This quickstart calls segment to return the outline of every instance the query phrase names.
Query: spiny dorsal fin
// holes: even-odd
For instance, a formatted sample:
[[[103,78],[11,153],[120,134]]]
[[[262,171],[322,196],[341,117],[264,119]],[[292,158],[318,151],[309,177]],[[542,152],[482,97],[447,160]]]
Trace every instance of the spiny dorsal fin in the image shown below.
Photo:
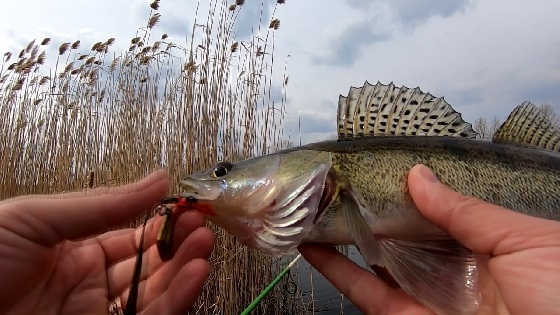
[[[411,89],[403,86],[398,88],[392,83],[386,85],[379,83],[372,85],[366,81],[362,87],[351,87],[347,97],[340,95],[339,99],[337,123],[339,139],[344,139],[367,136],[449,136],[471,138],[475,138],[476,134],[469,123],[464,122],[461,115],[457,112],[442,98],[436,98],[428,93],[422,92],[419,88]]]
[[[503,143],[535,147],[556,152],[560,152],[560,129],[552,123],[550,119],[543,110],[528,102],[524,102],[513,110],[507,119],[496,132],[493,137],[493,143]]]

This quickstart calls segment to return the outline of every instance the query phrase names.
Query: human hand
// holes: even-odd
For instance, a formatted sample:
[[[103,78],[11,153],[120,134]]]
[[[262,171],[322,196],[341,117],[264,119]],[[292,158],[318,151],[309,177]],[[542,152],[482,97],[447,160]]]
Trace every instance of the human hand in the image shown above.
[[[479,284],[482,296],[479,314],[550,314],[559,313],[560,269],[560,223],[524,215],[474,198],[461,195],[439,182],[430,170],[422,165],[417,165],[409,171],[408,179],[409,191],[417,207],[424,216],[446,231],[466,247],[481,255],[488,255],[488,260],[480,264],[480,275]],[[308,261],[323,274],[347,297],[366,314],[431,314],[429,310],[425,308],[398,288],[393,288],[352,262],[332,248],[318,245],[302,245],[300,250]]]
[[[126,304],[142,228],[117,230],[100,235],[94,235],[131,220],[146,212],[166,194],[168,186],[167,175],[163,172],[157,172],[138,182],[125,186],[108,189],[102,188],[91,191],[51,195],[25,196],[0,202],[0,274],[2,285],[0,293],[0,314],[36,314],[40,313],[73,314],[107,314],[109,302],[118,297]],[[199,213],[187,212],[179,216],[175,233],[175,255],[173,259],[162,263],[155,245],[158,227],[162,218],[158,216],[148,221],[145,234],[142,272],[138,295],[138,311],[147,314],[183,314],[192,305],[209,273],[208,257],[213,245],[214,237],[211,231],[202,227],[203,218]]]

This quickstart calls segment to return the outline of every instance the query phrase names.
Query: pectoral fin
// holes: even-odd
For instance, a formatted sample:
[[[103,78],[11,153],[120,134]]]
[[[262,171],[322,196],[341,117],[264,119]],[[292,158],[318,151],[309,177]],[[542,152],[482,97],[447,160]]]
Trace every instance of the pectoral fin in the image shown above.
[[[347,224],[356,245],[367,263],[384,267],[403,290],[429,308],[439,314],[474,314],[478,308],[479,303],[477,263],[476,258],[471,251],[465,248],[447,235],[434,235],[411,240],[401,240],[375,235],[360,213],[359,204],[351,195],[346,194],[343,210]]]
[[[379,245],[372,232],[372,231],[363,218],[360,213],[359,207],[356,201],[352,196],[345,192],[341,194],[342,208],[346,224],[354,241],[365,261],[369,265],[382,265],[380,253]]]
[[[378,242],[381,255],[385,266],[393,277],[403,290],[439,314],[474,314],[478,308],[479,298],[477,283],[478,276],[476,259],[470,250],[466,249],[454,240],[448,237],[432,239],[427,239],[415,241],[390,239],[379,239]]]

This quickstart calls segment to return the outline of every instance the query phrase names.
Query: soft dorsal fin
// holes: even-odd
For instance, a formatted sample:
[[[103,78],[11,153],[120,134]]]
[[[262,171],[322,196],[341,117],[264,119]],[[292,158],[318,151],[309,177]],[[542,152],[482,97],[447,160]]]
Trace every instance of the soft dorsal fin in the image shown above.
[[[348,96],[339,96],[337,124],[339,139],[344,139],[367,136],[449,136],[471,138],[475,138],[476,134],[471,125],[463,120],[460,114],[453,109],[443,98],[437,98],[428,93],[422,92],[419,88],[411,89],[403,86],[398,88],[392,83],[386,85],[379,83],[372,85],[366,81],[362,87],[351,87]]]
[[[507,119],[494,134],[493,139],[493,143],[503,143],[535,147],[556,152],[560,152],[560,130],[550,119],[542,109],[537,107],[529,102],[524,102],[513,110]]]

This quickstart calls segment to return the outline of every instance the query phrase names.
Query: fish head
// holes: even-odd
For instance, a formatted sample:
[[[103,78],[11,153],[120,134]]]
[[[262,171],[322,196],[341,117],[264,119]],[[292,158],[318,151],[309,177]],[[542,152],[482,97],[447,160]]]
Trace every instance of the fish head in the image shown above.
[[[330,153],[317,151],[301,150],[269,155],[235,163],[221,162],[214,167],[202,172],[191,175],[180,182],[182,196],[197,199],[195,208],[206,214],[210,220],[219,225],[248,245],[272,254],[286,254],[296,248],[307,233],[312,229],[322,196],[326,178],[332,163]]]

